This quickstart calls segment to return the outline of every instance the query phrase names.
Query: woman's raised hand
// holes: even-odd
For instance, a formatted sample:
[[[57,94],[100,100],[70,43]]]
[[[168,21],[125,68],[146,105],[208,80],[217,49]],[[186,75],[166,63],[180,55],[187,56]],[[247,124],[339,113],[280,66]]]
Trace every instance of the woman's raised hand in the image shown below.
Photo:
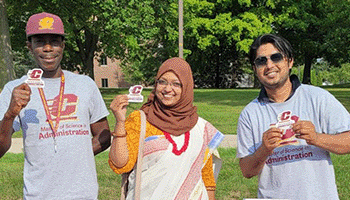
[[[128,154],[127,143],[127,139],[126,141],[127,134],[125,128],[125,123],[126,117],[125,117],[127,109],[128,101],[128,96],[126,95],[119,95],[115,97],[110,105],[110,109],[111,109],[115,117],[116,121],[115,130],[111,133],[113,137],[113,138],[110,151],[109,156],[113,164],[118,168],[120,168],[126,165],[129,159]]]
[[[129,104],[127,95],[119,95],[115,97],[110,105],[110,109],[111,109],[115,117],[117,123],[118,122],[125,122],[126,117],[127,105]]]

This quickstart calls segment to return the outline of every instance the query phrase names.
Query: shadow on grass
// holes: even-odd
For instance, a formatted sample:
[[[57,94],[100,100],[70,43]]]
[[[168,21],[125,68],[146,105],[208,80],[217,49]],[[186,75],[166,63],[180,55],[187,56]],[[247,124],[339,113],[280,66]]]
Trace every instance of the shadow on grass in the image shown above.
[[[194,93],[194,96],[195,102],[202,103],[206,103],[210,105],[214,105],[237,106],[245,106],[258,96],[260,90],[256,89],[196,89]]]
[[[194,101],[200,103],[204,102],[212,105],[217,105],[240,106],[244,106],[257,97],[260,89],[194,89]],[[124,89],[115,88],[117,89],[100,89],[101,93],[103,96],[107,106],[109,106],[114,97],[121,94],[128,94],[128,89],[122,88]],[[145,100],[146,101],[152,89],[148,89],[143,89],[142,94]]]
[[[340,101],[348,111],[349,113],[350,111],[350,90],[348,87],[347,89],[341,88],[343,89],[336,88],[338,89],[334,88],[329,88],[331,89],[327,89],[328,91],[336,97],[336,99]]]

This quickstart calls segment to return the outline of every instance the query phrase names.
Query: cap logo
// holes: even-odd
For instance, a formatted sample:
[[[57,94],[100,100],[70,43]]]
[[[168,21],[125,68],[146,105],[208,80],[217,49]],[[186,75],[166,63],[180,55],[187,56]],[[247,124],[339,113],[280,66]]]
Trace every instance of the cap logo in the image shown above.
[[[51,17],[46,17],[42,19],[39,22],[39,30],[44,29],[48,29],[52,30],[53,29],[53,25],[54,19]]]

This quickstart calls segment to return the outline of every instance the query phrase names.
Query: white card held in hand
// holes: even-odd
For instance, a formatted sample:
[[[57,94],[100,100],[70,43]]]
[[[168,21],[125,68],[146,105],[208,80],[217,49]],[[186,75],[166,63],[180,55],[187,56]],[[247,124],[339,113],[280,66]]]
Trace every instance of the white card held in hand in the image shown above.
[[[25,83],[29,85],[30,87],[43,88],[45,86],[44,82],[41,78],[43,73],[43,70],[38,68],[34,68],[34,69],[28,71],[27,75],[28,77],[26,81],[25,79]]]
[[[289,111],[285,111],[278,115],[277,120],[278,120],[277,123],[273,124],[270,125],[270,128],[278,128],[282,130],[282,137],[280,142],[280,146],[289,145],[299,145],[299,142],[295,136],[295,132],[293,130],[292,125],[299,121],[299,117],[295,115],[292,115],[292,112],[288,110]]]
[[[136,86],[131,86],[129,90],[129,94],[128,96],[129,100],[127,101],[137,103],[142,103],[143,101],[143,96],[141,94],[143,87],[140,85],[134,85]]]

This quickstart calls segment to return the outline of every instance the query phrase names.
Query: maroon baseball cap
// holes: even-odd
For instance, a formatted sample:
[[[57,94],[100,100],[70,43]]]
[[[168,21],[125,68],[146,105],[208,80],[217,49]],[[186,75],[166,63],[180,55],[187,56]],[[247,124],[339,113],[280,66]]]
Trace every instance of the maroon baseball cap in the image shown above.
[[[42,34],[56,34],[60,35],[65,36],[64,29],[64,27],[61,18],[56,15],[44,12],[36,14],[35,14],[30,17],[27,23],[26,28],[26,32],[27,38],[33,35]]]

